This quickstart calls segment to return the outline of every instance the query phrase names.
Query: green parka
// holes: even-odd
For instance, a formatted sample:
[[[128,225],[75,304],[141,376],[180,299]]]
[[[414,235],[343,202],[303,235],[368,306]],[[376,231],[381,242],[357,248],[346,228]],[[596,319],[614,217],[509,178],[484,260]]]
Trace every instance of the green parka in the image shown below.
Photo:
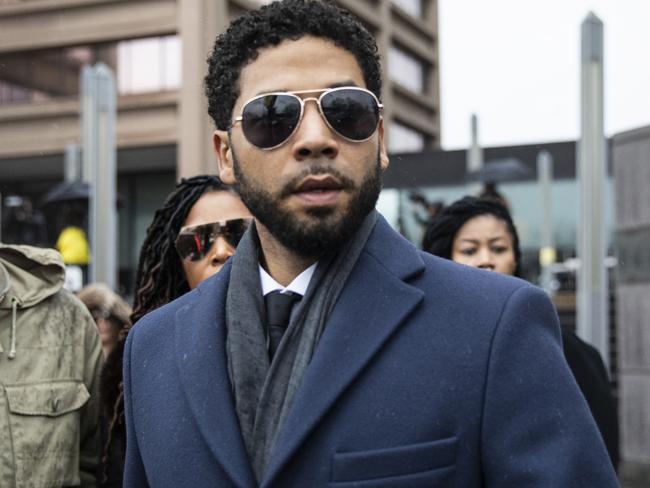
[[[101,346],[93,319],[81,302],[63,288],[64,268],[60,255],[54,250],[0,244],[0,488],[83,486],[95,486],[99,453],[98,410],[98,379],[101,357]]]

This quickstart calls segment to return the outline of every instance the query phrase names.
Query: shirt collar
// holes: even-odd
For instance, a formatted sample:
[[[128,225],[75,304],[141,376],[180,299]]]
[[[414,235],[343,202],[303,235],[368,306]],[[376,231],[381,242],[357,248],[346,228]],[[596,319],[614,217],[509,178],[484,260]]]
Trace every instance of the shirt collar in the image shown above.
[[[259,264],[259,270],[263,296],[265,296],[270,292],[278,290],[283,293],[289,292],[293,292],[304,296],[317,265],[317,263],[315,263],[302,272],[286,287],[284,287],[280,284]]]

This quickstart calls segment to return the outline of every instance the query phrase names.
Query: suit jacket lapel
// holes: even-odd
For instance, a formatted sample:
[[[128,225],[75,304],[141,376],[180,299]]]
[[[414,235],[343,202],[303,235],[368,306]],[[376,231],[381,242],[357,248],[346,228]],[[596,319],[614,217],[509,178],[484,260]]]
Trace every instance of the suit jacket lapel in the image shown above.
[[[381,349],[384,344],[422,300],[424,295],[422,291],[408,284],[404,280],[422,271],[425,267],[415,248],[389,228],[388,224],[381,217],[345,286],[333,311],[300,387],[296,394],[292,408],[279,434],[273,455],[266,472],[261,486],[268,486],[311,431],[346,388]]]
[[[230,273],[230,263],[227,263],[218,275],[202,284],[195,292],[195,299],[178,311],[175,318],[176,359],[179,370],[183,392],[201,433],[212,452],[237,487],[253,487],[255,483],[241,435],[232,397],[228,372],[226,350],[225,302]]]

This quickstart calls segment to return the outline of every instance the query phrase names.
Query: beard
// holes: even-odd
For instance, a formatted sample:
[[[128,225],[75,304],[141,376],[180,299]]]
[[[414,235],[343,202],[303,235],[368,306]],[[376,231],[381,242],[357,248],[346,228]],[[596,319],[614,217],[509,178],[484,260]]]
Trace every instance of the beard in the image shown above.
[[[237,182],[236,189],[240,197],[253,216],[287,249],[304,258],[317,258],[337,252],[355,233],[359,229],[365,218],[374,208],[382,188],[380,157],[378,151],[375,163],[369,170],[358,187],[352,180],[327,164],[315,164],[307,166],[305,170],[285,184],[276,196],[249,179],[242,171],[236,155],[233,150],[233,167]],[[341,210],[326,206],[305,209],[306,217],[281,207],[282,201],[290,196],[301,180],[308,176],[329,174],[337,178],[342,185],[342,190],[352,193],[347,207]]]

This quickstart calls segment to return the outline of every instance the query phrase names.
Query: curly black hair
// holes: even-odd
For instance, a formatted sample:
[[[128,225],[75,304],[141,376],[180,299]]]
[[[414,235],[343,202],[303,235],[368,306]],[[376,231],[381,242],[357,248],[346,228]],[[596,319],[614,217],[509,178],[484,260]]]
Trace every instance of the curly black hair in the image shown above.
[[[200,175],[180,181],[166,199],[162,207],[157,210],[147,232],[140,253],[136,276],[135,296],[131,320],[133,324],[147,313],[171,301],[190,290],[185,276],[175,246],[176,237],[193,206],[204,193],[216,191],[233,191],[231,187],[225,185],[218,177],[209,175]]]
[[[283,0],[266,5],[256,10],[248,12],[232,22],[227,31],[216,38],[213,50],[208,59],[208,73],[205,79],[205,90],[208,100],[208,112],[219,130],[228,130],[231,125],[233,107],[239,95],[239,79],[242,68],[257,57],[260,49],[271,46],[275,46],[286,40],[296,40],[308,35],[329,40],[354,55],[362,71],[367,88],[381,100],[381,71],[377,46],[374,38],[362,24],[350,13],[329,2],[314,0]]]
[[[521,277],[521,252],[518,234],[511,216],[507,208],[500,201],[490,198],[479,198],[467,196],[440,210],[426,228],[422,242],[422,249],[434,255],[452,260],[452,249],[454,238],[463,225],[472,218],[483,215],[491,215],[506,223],[507,228],[513,240],[513,250],[516,264],[514,276]]]

